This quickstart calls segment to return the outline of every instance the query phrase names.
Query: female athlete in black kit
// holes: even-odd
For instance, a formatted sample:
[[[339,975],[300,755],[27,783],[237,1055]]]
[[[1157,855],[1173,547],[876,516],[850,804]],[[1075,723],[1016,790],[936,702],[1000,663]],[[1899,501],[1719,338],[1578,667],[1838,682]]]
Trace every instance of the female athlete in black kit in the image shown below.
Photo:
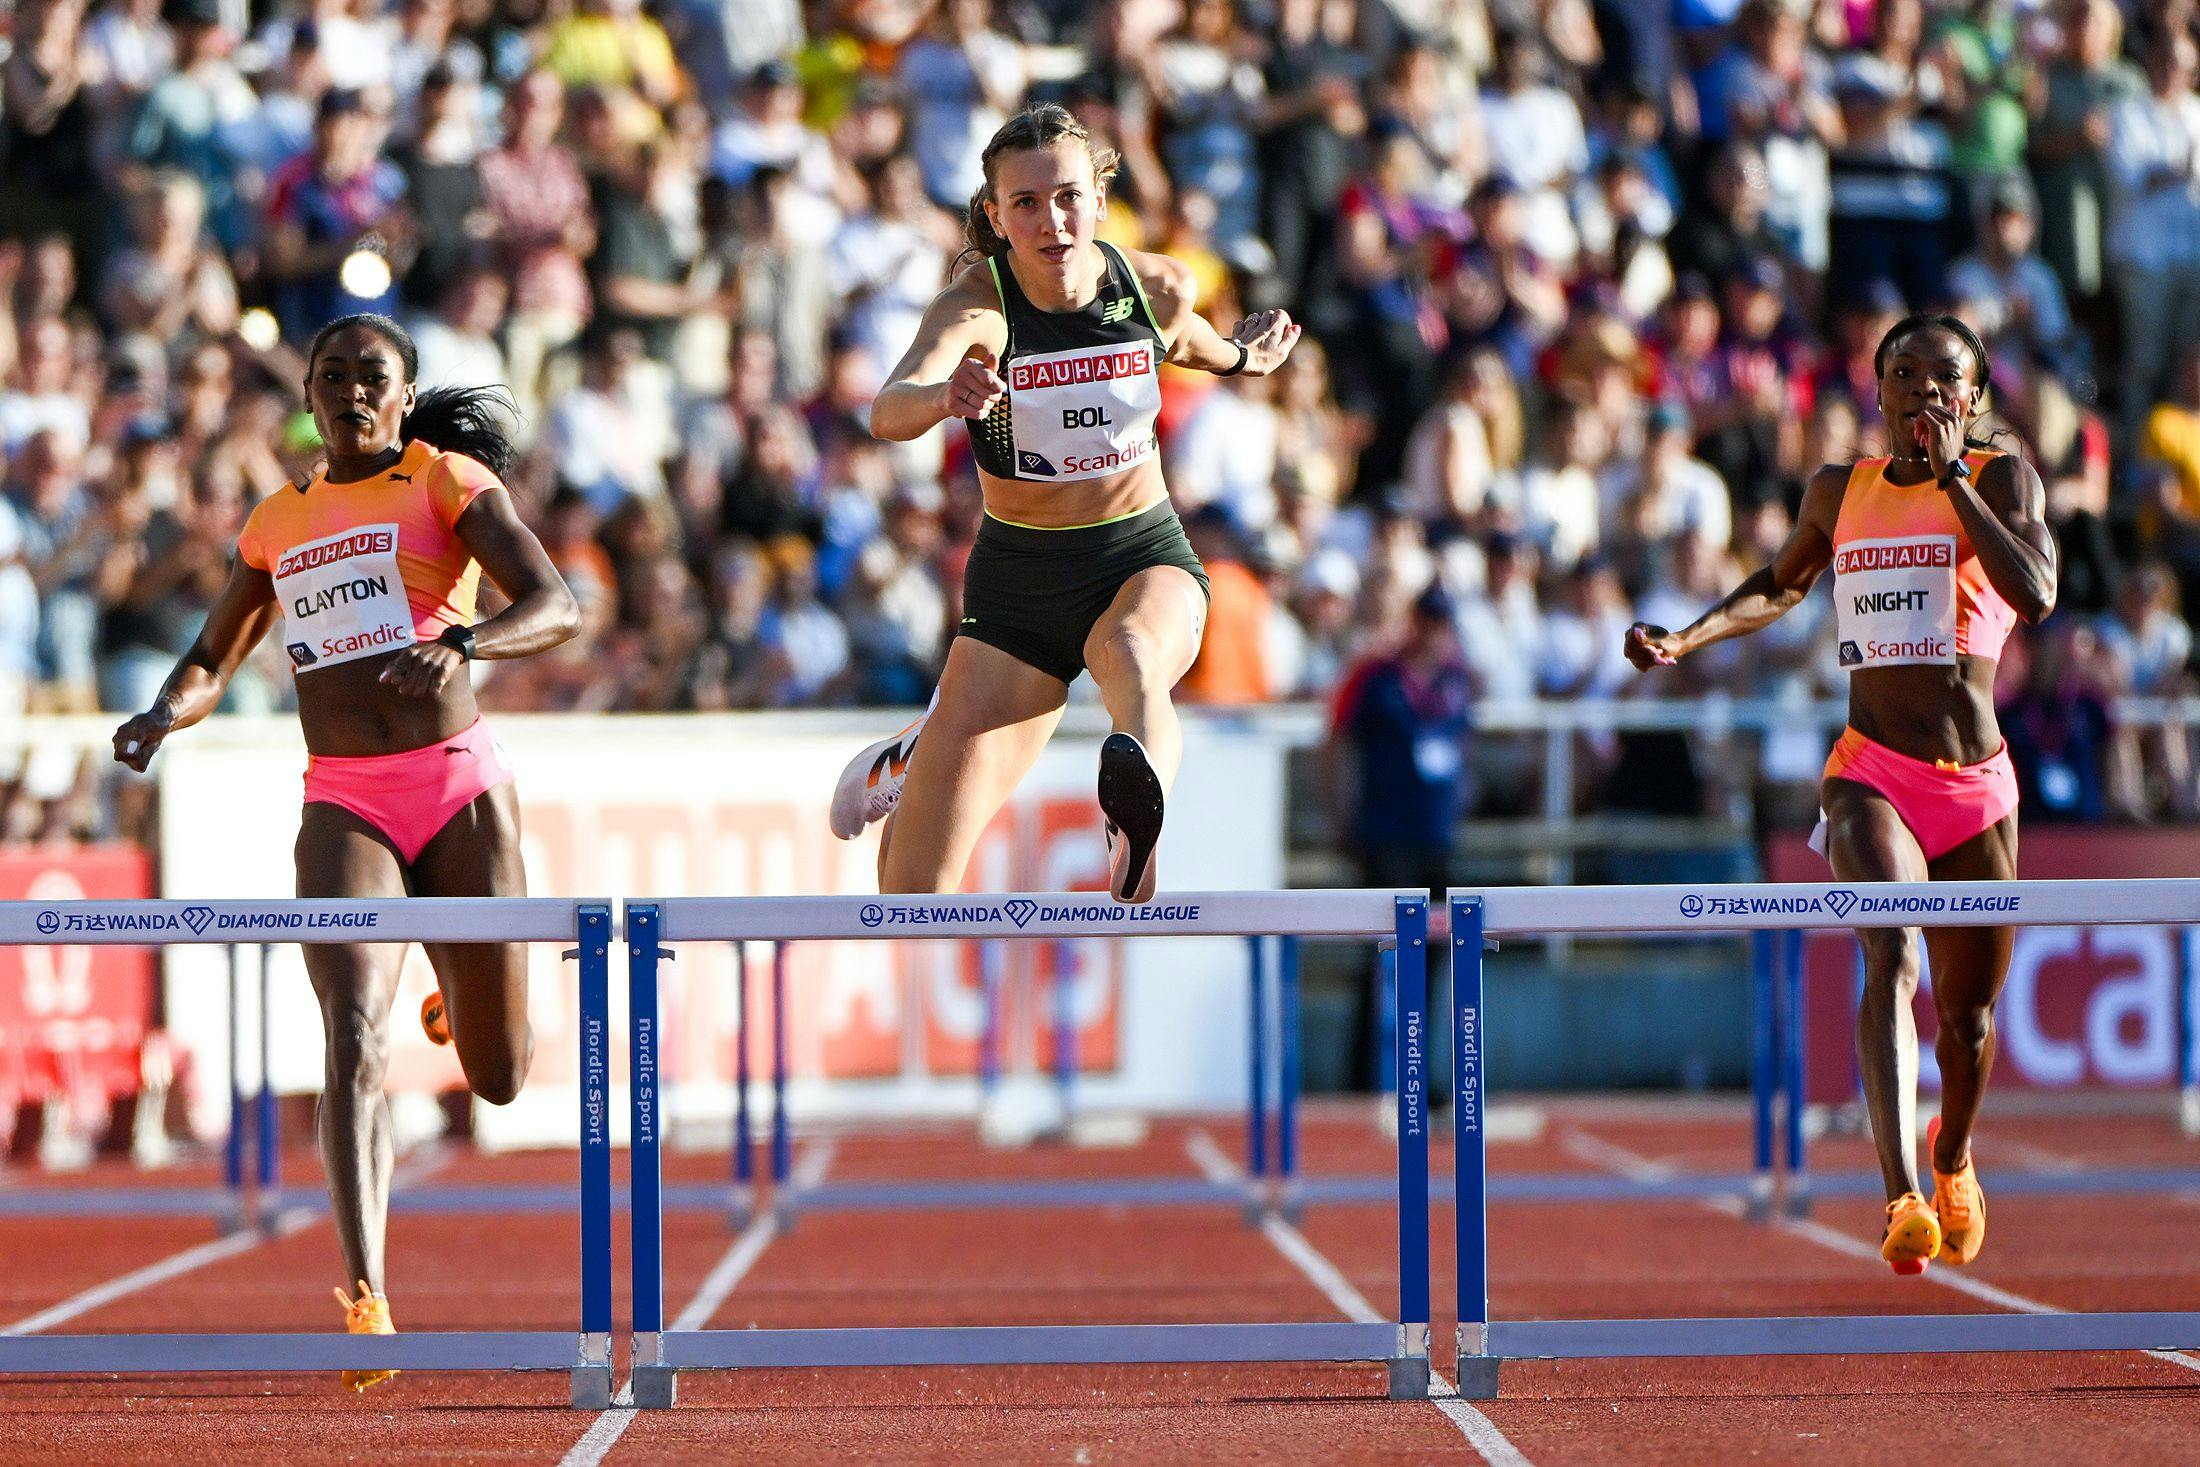
[[[1162,361],[1224,374],[1267,375],[1283,363],[1301,330],[1280,310],[1247,317],[1227,340],[1196,313],[1192,271],[1166,256],[1117,249],[1095,238],[1116,162],[1063,107],[1039,106],[1010,119],[984,149],[985,184],[972,199],[965,229],[978,261],[962,270],[928,309],[913,344],[873,403],[871,429],[880,439],[912,440],[952,416],[969,420],[986,510],[965,575],[964,613],[932,706],[916,724],[858,756],[835,794],[834,829],[846,839],[891,811],[879,859],[882,892],[935,892],[957,888],[980,835],[1040,753],[1064,710],[1068,684],[1089,667],[1115,728],[1102,747],[1097,797],[1107,824],[1113,895],[1128,902],[1151,898],[1165,793],[1178,770],[1182,739],[1169,692],[1195,659],[1206,612],[1206,578],[1169,502],[1154,438]]]

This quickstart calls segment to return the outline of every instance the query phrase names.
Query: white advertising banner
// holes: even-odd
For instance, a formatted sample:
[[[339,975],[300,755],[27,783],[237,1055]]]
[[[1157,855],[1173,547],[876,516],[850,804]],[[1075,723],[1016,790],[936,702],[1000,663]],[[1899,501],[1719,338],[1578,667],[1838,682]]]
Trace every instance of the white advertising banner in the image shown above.
[[[983,990],[989,969],[1001,992],[1001,1067],[1008,1072],[1052,1069],[1060,976],[1067,980],[1081,1101],[1097,1106],[1168,1110],[1240,1103],[1245,1083],[1246,945],[1237,939],[801,943],[788,948],[789,1101],[797,1116],[966,1113],[975,1107]],[[875,722],[770,715],[680,718],[497,717],[493,726],[517,769],[530,895],[618,898],[875,892],[877,828],[851,844],[830,835],[824,811],[839,771],[856,749],[899,724],[885,712]],[[257,898],[291,894],[304,751],[294,726],[212,723],[180,735],[161,753],[162,896]],[[1283,878],[1283,744],[1261,733],[1186,720],[1186,754],[1159,853],[1161,890],[1273,890]],[[966,890],[1102,890],[1107,864],[1094,796],[1098,738],[1059,735],[980,842]],[[666,1098],[671,1125],[723,1126],[732,1112],[734,953],[729,945],[703,945],[663,966]],[[485,1145],[572,1144],[577,1122],[574,972],[554,944],[537,944],[530,969],[535,1056],[526,1091],[512,1107],[476,1106],[476,1132]],[[211,1135],[225,1122],[229,1021],[224,950],[178,947],[165,955],[168,1024],[195,1059],[194,1124]],[[296,945],[273,949],[271,1071],[282,1092],[319,1090],[323,1055],[319,1014]],[[428,1044],[415,1016],[434,979],[418,948],[409,951],[391,1026],[391,1091],[425,1094],[463,1084],[453,1053]],[[769,1076],[771,943],[752,943],[749,956],[749,1059],[757,1094]],[[246,1073],[257,1081],[257,998],[246,984]],[[613,972],[614,1031],[625,1035],[624,970]]]

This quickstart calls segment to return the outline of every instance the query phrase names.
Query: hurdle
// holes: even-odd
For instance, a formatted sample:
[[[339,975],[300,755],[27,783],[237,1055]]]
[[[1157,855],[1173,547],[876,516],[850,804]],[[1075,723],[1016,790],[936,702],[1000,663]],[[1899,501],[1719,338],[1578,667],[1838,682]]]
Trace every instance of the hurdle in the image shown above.
[[[2178,1349],[2200,1346],[2200,1312],[1531,1321],[1491,1321],[1489,1308],[1482,939],[1558,931],[1581,936],[1710,931],[1781,933],[1814,928],[2192,923],[2200,919],[2200,878],[2130,881],[2046,881],[1482,889],[1448,894],[1454,980],[1450,1031],[1454,1057],[1459,1391],[1469,1398],[1495,1398],[1501,1360],[1510,1359]]]
[[[803,1212],[1126,1205],[1239,1207],[1250,1226],[1273,1211],[1295,1222],[1302,1211],[1297,1172],[1300,1069],[1299,937],[1252,935],[1245,938],[1249,979],[1248,1028],[1247,1167],[1242,1179],[1055,1179],[1044,1181],[799,1182],[792,1174],[784,1002],[788,943],[771,943],[769,1115],[766,1121],[771,1208],[777,1226],[791,1229]],[[760,1194],[751,1091],[747,948],[737,942],[733,1007],[734,1113],[729,1185],[667,1184],[661,1198],[666,1211],[722,1211],[736,1228],[754,1216]],[[1078,957],[1074,942],[1056,938],[1057,953],[1047,1010],[1053,1048],[1051,1081],[1067,1131],[1077,1102],[1076,1035],[1072,993]],[[978,1038],[978,1090],[981,1106],[999,1085],[1001,969],[998,942],[981,941],[978,954],[982,1021]],[[1393,1191],[1379,1178],[1365,1178],[1354,1200],[1388,1201]],[[1272,940],[1280,955],[1272,964],[1266,953]]]
[[[632,1392],[637,1407],[671,1407],[682,1370],[782,1367],[1334,1361],[1384,1364],[1392,1399],[1425,1398],[1429,1387],[1428,1043],[1427,966],[1430,902],[1422,892],[1302,890],[1287,892],[1178,893],[1148,904],[1118,904],[1103,895],[1049,893],[922,897],[691,898],[626,902],[621,921],[629,959],[633,1123],[631,1132]],[[1395,1320],[1373,1323],[1137,1324],[938,1328],[894,1327],[668,1331],[663,1303],[659,968],[674,943],[967,938],[1010,939],[1259,935],[1361,939],[1394,944],[1398,1012],[1397,1063],[1399,1296]]]
[[[609,948],[613,929],[609,902],[535,898],[411,898],[399,900],[0,901],[0,944],[19,946],[261,944],[264,952],[275,943],[570,941],[579,969],[581,1287],[578,1331],[431,1331],[357,1337],[330,1332],[89,1335],[0,1334],[0,1375],[74,1373],[236,1373],[387,1369],[568,1372],[573,1407],[604,1410],[612,1396]],[[272,1096],[264,1081],[264,1040],[259,1173],[273,1184]],[[231,1165],[242,1171],[240,1127],[232,1126]],[[245,1103],[233,1072],[233,1105]]]

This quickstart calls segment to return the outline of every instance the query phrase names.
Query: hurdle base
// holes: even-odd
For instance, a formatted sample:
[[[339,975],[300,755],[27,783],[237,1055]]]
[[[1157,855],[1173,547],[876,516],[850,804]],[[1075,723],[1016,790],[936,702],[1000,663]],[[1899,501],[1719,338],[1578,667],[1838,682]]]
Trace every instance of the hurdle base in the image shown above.
[[[677,1371],[674,1367],[663,1365],[638,1365],[633,1368],[631,1384],[633,1406],[640,1409],[668,1409],[675,1406]]]
[[[612,1370],[608,1365],[592,1365],[573,1368],[570,1378],[570,1405],[572,1409],[599,1411],[609,1409],[613,1402],[614,1386]]]
[[[1430,1397],[1431,1372],[1429,1359],[1425,1356],[1391,1357],[1386,1363],[1388,1372],[1387,1395],[1390,1400],[1424,1400]]]
[[[1499,1397],[1499,1356],[1465,1354],[1457,1358],[1457,1393],[1460,1398],[1471,1400],[1493,1400]]]

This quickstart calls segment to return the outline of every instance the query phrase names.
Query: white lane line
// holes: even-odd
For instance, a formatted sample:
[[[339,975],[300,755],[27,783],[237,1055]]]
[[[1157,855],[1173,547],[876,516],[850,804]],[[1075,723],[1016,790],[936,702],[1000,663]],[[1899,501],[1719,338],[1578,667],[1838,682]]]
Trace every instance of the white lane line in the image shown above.
[[[1358,1323],[1385,1323],[1387,1318],[1295,1226],[1271,1213],[1263,1218],[1262,1231],[1276,1249],[1314,1284],[1339,1312]],[[1458,1395],[1457,1386],[1432,1368],[1431,1402],[1449,1419],[1489,1467],[1533,1467],[1529,1460],[1486,1415]],[[1209,1182],[1235,1183],[1243,1180],[1243,1174],[1204,1130],[1196,1128],[1186,1137],[1185,1148],[1191,1159]]]
[[[671,1324],[671,1331],[687,1331],[703,1327],[780,1232],[773,1211],[760,1211],[719,1259],[692,1298]],[[602,1413],[560,1461],[559,1467],[599,1467],[638,1415],[629,1382],[616,1391],[613,1405]],[[833,1160],[838,1143],[828,1138],[811,1146],[796,1162],[791,1173],[791,1185],[799,1190],[821,1184]]]
[[[328,1215],[323,1209],[300,1207],[277,1213],[264,1231],[248,1230],[203,1243],[94,1286],[0,1330],[0,1335],[19,1336],[39,1333],[124,1298],[295,1233]],[[411,1185],[447,1166],[452,1156],[440,1143],[424,1148],[393,1174],[393,1185]]]
[[[675,1332],[702,1328],[755,1263],[766,1247],[779,1235],[775,1214],[768,1211],[760,1213],[720,1258],[694,1296],[669,1327]],[[824,1138],[808,1149],[791,1170],[791,1187],[798,1192],[821,1184],[834,1158],[838,1143]]]
[[[1677,1174],[1673,1169],[1578,1129],[1570,1128],[1561,1138],[1561,1147],[1578,1159],[1612,1172],[1638,1180],[1668,1180]],[[1927,1270],[1922,1280],[2008,1311],[2038,1315],[2065,1315],[2071,1311],[1997,1287],[1948,1266]],[[1878,1265],[1885,1263],[1875,1245],[1808,1219],[1776,1218],[1773,1225],[1788,1233],[1836,1253]],[[2200,1356],[2181,1351],[2147,1350],[2145,1355],[2200,1373]],[[1700,1199],[1710,1209],[1736,1218],[1743,1216],[1741,1201],[1729,1198]]]

